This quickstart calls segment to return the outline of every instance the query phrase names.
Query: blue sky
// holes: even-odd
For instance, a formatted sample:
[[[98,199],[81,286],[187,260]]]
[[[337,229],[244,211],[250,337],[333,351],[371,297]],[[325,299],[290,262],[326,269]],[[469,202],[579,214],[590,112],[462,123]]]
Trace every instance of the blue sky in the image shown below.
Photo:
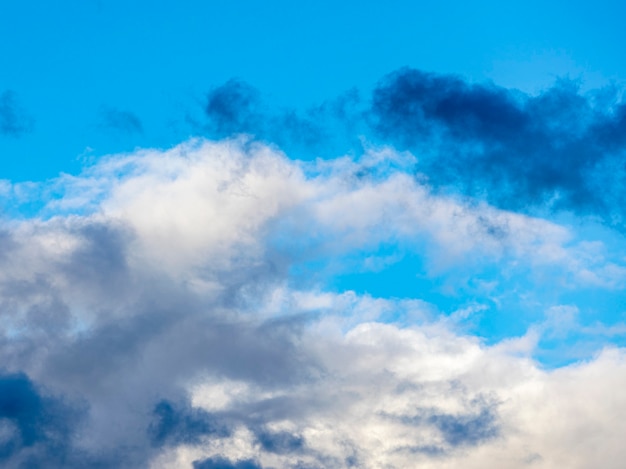
[[[625,455],[621,439],[626,400],[618,391],[626,384],[626,165],[626,116],[623,5],[618,2],[374,2],[196,1],[166,2],[66,1],[62,7],[38,0],[0,4],[0,400],[0,462],[7,467],[295,468],[478,467],[618,468]]]

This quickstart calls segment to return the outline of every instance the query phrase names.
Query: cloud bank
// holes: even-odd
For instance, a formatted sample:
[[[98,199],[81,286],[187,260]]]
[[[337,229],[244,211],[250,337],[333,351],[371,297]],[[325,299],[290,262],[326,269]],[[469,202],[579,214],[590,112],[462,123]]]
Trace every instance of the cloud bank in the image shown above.
[[[147,150],[105,158],[78,176],[64,176],[36,193],[48,195],[39,217],[4,219],[0,236],[0,350],[3,366],[0,376],[0,459],[5,467],[297,468],[399,467],[620,467],[625,452],[618,436],[626,429],[619,417],[626,409],[626,398],[616,391],[626,384],[624,350],[607,342],[590,350],[585,360],[549,370],[536,361],[543,342],[564,336],[577,319],[575,308],[557,302],[574,291],[611,293],[624,287],[624,262],[599,240],[581,237],[569,226],[500,208],[487,202],[441,191],[415,174],[416,157],[411,153],[373,145],[362,156],[308,161],[291,160],[273,146],[241,137],[217,141],[194,139],[167,151]],[[352,270],[380,272],[395,261],[380,251],[380,245],[396,246],[398,254],[414,252],[426,259],[425,280],[408,298],[383,298],[333,287],[333,277]],[[502,306],[502,297],[511,287],[532,323],[523,334],[491,341],[472,333],[473,321],[484,311],[511,319],[516,313]],[[447,294],[472,293],[463,309],[446,310],[428,296],[444,277]],[[476,110],[475,126],[457,139],[469,139],[492,114]],[[549,297],[530,296],[542,278],[551,278]],[[437,116],[445,124],[456,120],[454,109]],[[586,338],[600,337],[607,329],[589,327]],[[217,101],[212,110],[227,116],[229,105]],[[504,130],[493,130],[493,140],[513,138]],[[2,199],[7,206],[17,201],[9,189]],[[479,283],[467,283],[466,273],[480,277]],[[493,107],[505,106],[495,91]]]
[[[125,134],[143,133],[143,126],[140,119],[135,114],[131,112],[108,107],[105,107],[100,110],[100,127],[113,130]]]

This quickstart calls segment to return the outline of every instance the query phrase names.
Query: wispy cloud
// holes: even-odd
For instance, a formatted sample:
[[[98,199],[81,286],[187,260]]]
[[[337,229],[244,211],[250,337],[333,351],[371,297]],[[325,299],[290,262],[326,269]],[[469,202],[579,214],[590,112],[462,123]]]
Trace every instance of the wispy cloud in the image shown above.
[[[127,134],[139,133],[143,133],[143,126],[140,119],[134,113],[109,107],[105,107],[100,110],[100,126],[104,128],[109,129]]]
[[[8,90],[0,94],[0,135],[19,137],[26,133],[32,131],[34,123],[34,119],[24,110],[18,100],[15,92]]]
[[[489,264],[532,283],[533,273],[548,269],[554,279],[565,278],[576,287],[608,290],[615,285],[590,282],[582,270],[604,279],[606,265],[619,260],[598,255],[598,245],[578,240],[570,228],[461,197],[439,193],[413,175],[414,156],[387,148],[372,149],[360,157],[311,162],[293,161],[271,146],[240,138],[218,142],[194,140],[167,151],[147,150],[106,158],[76,177],[62,177],[40,193],[55,195],[38,218],[5,221],[0,239],[0,346],[5,372],[0,379],[2,421],[0,454],[8,468],[45,460],[48,467],[365,467],[409,467],[415,464],[484,467],[496,460],[521,469],[532,459],[540,467],[587,467],[601,460],[604,467],[616,467],[624,452],[613,436],[626,428],[613,417],[626,409],[626,400],[613,390],[623,387],[626,363],[621,349],[600,349],[585,362],[549,372],[531,358],[541,342],[524,336],[489,345],[457,327],[470,313],[448,316],[418,294],[412,299],[386,299],[329,290],[327,281],[353,252],[374,252],[382,242],[395,243],[430,257],[436,276],[469,265]],[[565,449],[590,426],[597,436],[594,444],[580,445],[575,458]],[[294,272],[312,263],[317,275],[295,281]],[[555,282],[554,289],[569,289],[567,282]],[[564,309],[555,308],[551,317],[556,321]],[[484,311],[473,301],[471,311]]]
[[[582,93],[576,82],[568,79],[558,79],[553,86],[534,96],[488,83],[472,83],[460,77],[404,68],[390,74],[379,82],[368,98],[354,91],[304,111],[272,108],[263,101],[261,93],[246,82],[232,80],[210,91],[205,102],[205,124],[198,123],[210,137],[222,138],[244,133],[278,145],[290,154],[308,158],[318,157],[323,147],[327,156],[363,152],[364,141],[375,145],[390,145],[400,150],[409,150],[420,157],[414,169],[433,186],[481,198],[501,208],[529,211],[546,209],[573,212],[598,217],[611,226],[623,229],[624,215],[622,207],[624,171],[621,161],[626,150],[626,110],[621,89],[614,87]]]

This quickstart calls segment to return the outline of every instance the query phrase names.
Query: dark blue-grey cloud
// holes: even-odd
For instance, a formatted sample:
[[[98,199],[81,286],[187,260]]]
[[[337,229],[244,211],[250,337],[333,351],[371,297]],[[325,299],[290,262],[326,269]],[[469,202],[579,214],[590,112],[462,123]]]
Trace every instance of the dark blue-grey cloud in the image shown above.
[[[260,92],[245,82],[233,80],[213,89],[206,98],[204,131],[211,137],[221,138],[244,132],[277,145],[293,157],[306,159],[316,156],[363,152],[361,136],[371,143],[412,151],[420,159],[415,171],[434,188],[451,188],[464,194],[483,198],[501,208],[530,211],[546,207],[556,210],[571,210],[584,215],[594,215],[620,230],[626,226],[626,214],[620,202],[625,196],[626,108],[617,86],[583,94],[576,82],[565,78],[557,80],[554,85],[535,96],[489,83],[472,83],[458,76],[437,74],[404,67],[382,78],[367,100],[353,90],[338,98],[305,110],[273,109],[264,101]]]
[[[177,406],[166,399],[156,404],[153,412],[155,419],[150,426],[148,431],[151,442],[154,446],[186,444],[198,444],[203,436],[225,437],[230,435],[230,429],[217,417],[200,409],[193,409],[188,406]]]
[[[485,194],[490,202],[502,207],[516,209],[548,203],[552,206],[601,216],[608,221],[622,214],[622,208],[614,203],[623,195],[624,188],[620,181],[626,174],[623,161],[626,144],[625,104],[619,101],[617,90],[603,104],[590,95],[582,95],[575,81],[560,79],[550,88],[534,97],[490,84],[473,84],[455,76],[433,74],[411,69],[402,69],[384,78],[373,92],[371,115],[372,127],[380,137],[400,148],[414,150],[421,158],[420,171],[426,174],[430,183],[436,186],[454,186],[471,195]]]
[[[0,94],[0,135],[19,137],[26,133],[32,131],[34,123],[34,119],[23,109],[16,96],[15,92],[8,90]]]
[[[484,85],[471,85],[459,78],[452,76],[442,76],[409,69],[396,72],[385,79],[374,91],[372,111],[378,119],[377,128],[383,135],[395,138],[402,137],[408,146],[420,143],[425,137],[442,130],[436,125],[440,125],[454,137],[463,140],[473,140],[501,142],[515,140],[520,133],[526,131],[530,124],[530,119],[521,109],[516,99],[506,90],[494,86]]]
[[[103,128],[109,129],[126,134],[139,134],[143,133],[143,126],[141,121],[138,116],[131,112],[109,107],[105,107],[100,110],[100,126]]]
[[[222,85],[215,88],[208,94],[205,111],[209,121],[209,130],[219,137],[227,137],[236,133],[257,133],[263,124],[264,114],[259,91],[245,82],[235,79],[231,79]]]
[[[294,109],[273,109],[264,100],[260,91],[244,81],[232,79],[208,92],[204,110],[206,122],[202,130],[211,138],[224,138],[243,133],[252,135],[257,138],[277,145],[290,154],[303,159],[321,156],[323,152],[338,154],[360,145],[358,134],[363,125],[364,121],[360,107],[363,103],[357,91],[353,89],[336,98],[302,111]],[[342,131],[337,131],[338,126]]]
[[[251,459],[249,459],[234,461],[217,456],[200,461],[193,461],[193,469],[263,469],[263,467],[255,461]]]
[[[301,452],[304,448],[305,442],[303,437],[286,432],[273,432],[266,430],[261,430],[256,433],[257,442],[263,450],[269,452],[279,454],[288,454]]]
[[[501,432],[498,420],[497,406],[483,398],[477,398],[468,403],[466,412],[455,414],[438,412],[426,409],[421,409],[414,415],[406,415],[399,418],[402,423],[413,426],[428,426],[437,430],[449,448],[453,448],[465,446],[475,446],[498,437]],[[429,445],[418,445],[409,449],[414,452],[419,452],[434,455],[446,453],[446,448]]]
[[[499,436],[499,431],[494,413],[489,409],[482,409],[479,413],[464,415],[436,414],[429,417],[427,421],[438,429],[447,443],[452,446],[469,445],[477,445],[495,437]]]
[[[70,406],[58,398],[44,395],[32,381],[23,373],[0,374],[0,420],[3,428],[0,446],[0,462],[7,467],[76,467],[77,464],[87,462],[90,458],[74,449],[72,441],[84,415],[84,409],[79,406]]]

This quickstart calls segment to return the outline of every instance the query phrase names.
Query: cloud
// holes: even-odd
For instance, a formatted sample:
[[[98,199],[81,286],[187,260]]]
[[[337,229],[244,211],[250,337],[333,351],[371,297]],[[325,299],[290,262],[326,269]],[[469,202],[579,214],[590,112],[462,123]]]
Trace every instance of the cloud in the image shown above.
[[[207,94],[204,115],[197,119],[192,119],[203,134],[211,138],[227,138],[242,134],[247,134],[265,142],[277,145],[286,152],[304,159],[310,159],[320,156],[324,153],[338,155],[354,148],[362,148],[358,132],[364,127],[363,104],[357,91],[352,89],[336,98],[302,111],[290,108],[282,109],[274,109],[266,103],[260,91],[244,81],[232,79],[214,88]]]
[[[238,133],[253,133],[261,124],[262,114],[260,93],[253,87],[242,81],[231,79],[224,84],[214,89],[208,94],[205,111],[214,132],[220,137],[228,137]]]
[[[50,202],[48,209],[53,213],[60,208],[72,210],[72,206],[99,210],[101,215],[134,233],[131,262],[147,263],[172,275],[200,268],[211,259],[212,271],[227,269],[231,277],[240,271],[228,260],[237,253],[261,260],[266,248],[277,250],[271,261],[276,269],[281,268],[280,258],[295,256],[302,262],[311,254],[323,256],[333,252],[371,250],[385,242],[400,242],[414,246],[426,242],[430,249],[425,254],[433,270],[447,270],[453,265],[489,259],[493,262],[509,257],[530,262],[536,267],[560,265],[574,283],[619,286],[624,276],[619,265],[609,262],[592,243],[575,243],[569,229],[548,221],[497,209],[486,204],[452,196],[439,196],[412,175],[415,157],[388,149],[372,149],[356,160],[348,158],[308,163],[293,163],[273,148],[245,139],[236,139],[217,144],[197,139],[167,152],[143,152],[127,157],[113,158],[90,170],[81,178],[61,178],[58,198]],[[226,210],[230,217],[219,216]]]
[[[263,469],[256,462],[250,459],[233,462],[224,458],[218,457],[216,458],[209,458],[202,461],[194,461],[193,465],[193,469]]]
[[[458,415],[443,413],[435,413],[431,410],[425,409],[420,410],[416,415],[406,415],[401,417],[400,421],[405,425],[420,426],[432,426],[439,432],[444,442],[452,447],[469,445],[473,446],[498,437],[500,431],[497,422],[497,406],[483,401],[485,399],[479,399],[471,403],[471,407],[478,407],[477,412]],[[437,453],[444,454],[446,450],[440,446],[429,446],[425,448],[437,448]],[[418,446],[420,450],[424,447]]]
[[[623,217],[620,206],[615,203],[621,196],[624,168],[618,164],[626,147],[624,136],[626,105],[619,100],[619,90],[605,90],[605,100],[581,94],[575,82],[564,79],[558,80],[555,85],[534,97],[490,84],[472,84],[456,76],[441,75],[405,68],[392,73],[382,80],[373,93],[372,108],[374,127],[382,138],[402,148],[419,149],[422,155],[423,171],[431,183],[440,186],[458,185],[466,193],[479,195],[485,192],[489,201],[503,207],[521,208],[549,203],[556,207],[600,216],[610,223],[614,217]]]
[[[402,329],[392,325],[363,324],[336,341],[311,334],[304,343],[325,356],[325,375],[295,388],[268,395],[250,387],[248,392],[235,391],[236,398],[222,408],[222,412],[242,410],[250,415],[257,415],[278,432],[300,435],[306,443],[305,450],[278,452],[259,447],[254,430],[242,428],[227,441],[206,441],[167,467],[175,467],[187,458],[199,458],[202,453],[214,457],[255,458],[265,467],[295,467],[299,464],[312,467],[350,467],[350,461],[359,461],[361,467],[403,467],[418,462],[426,467],[455,466],[482,467],[495,459],[511,467],[526,467],[526,460],[542,455],[537,467],[551,467],[564,463],[585,468],[587,457],[596,458],[603,450],[589,446],[572,457],[564,449],[583,434],[585,426],[604,435],[604,452],[617,450],[610,410],[624,405],[622,398],[605,403],[602,396],[614,395],[608,386],[611,379],[623,380],[622,354],[608,351],[591,362],[548,373],[542,371],[526,358],[513,356],[481,345],[470,339],[434,332],[425,335],[418,327]],[[566,420],[556,424],[550,420],[560,415]],[[585,382],[591,374],[602,382]],[[613,377],[603,374],[610,369]],[[242,389],[236,382],[233,389]],[[288,405],[294,399],[298,405]]]
[[[161,401],[154,407],[155,420],[149,429],[150,438],[153,445],[160,446],[167,443],[171,445],[188,444],[198,444],[203,436],[215,434],[225,438],[230,434],[227,428],[208,413],[198,409],[185,409],[181,410],[174,407],[173,403],[166,401]]]
[[[0,94],[0,135],[19,137],[26,133],[32,131],[34,123],[33,118],[26,113],[22,108],[13,91],[8,90]]]
[[[623,230],[624,216],[622,205],[625,170],[621,162],[626,148],[626,105],[623,101],[621,88],[613,87],[582,93],[576,81],[565,78],[557,79],[554,85],[534,96],[490,83],[473,83],[459,76],[431,73],[409,68],[402,68],[382,78],[368,98],[352,90],[337,98],[305,110],[274,109],[265,102],[260,92],[247,83],[233,79],[214,89],[207,96],[203,117],[198,119],[197,127],[210,138],[224,138],[243,133],[277,145],[293,157],[308,159],[346,154],[361,154],[368,145],[391,146],[399,150],[409,150],[419,157],[413,171],[435,188],[450,190],[484,200],[500,208],[539,213],[546,210],[569,211],[598,218],[608,225]]]
[[[23,373],[6,373],[0,376],[0,461],[8,467],[42,467],[79,467],[83,464],[95,463],[96,459],[74,448],[71,443],[83,422],[85,408],[79,405],[71,406],[59,398],[47,396]]]
[[[193,140],[167,151],[147,150],[105,158],[79,175],[60,178],[38,192],[52,196],[38,217],[4,221],[0,243],[0,353],[7,371],[0,381],[7,391],[0,396],[0,442],[7,442],[6,467],[18,467],[36,452],[60,467],[300,467],[483,467],[497,460],[504,467],[524,467],[532,458],[538,467],[587,467],[600,461],[604,467],[616,467],[625,453],[614,436],[625,429],[613,417],[625,411],[626,399],[614,390],[624,386],[626,360],[621,348],[599,347],[583,362],[549,371],[533,361],[539,330],[492,344],[466,333],[460,325],[471,313],[453,314],[426,299],[426,287],[407,299],[380,298],[333,290],[332,277],[351,268],[355,255],[375,255],[383,242],[428,259],[432,268],[424,274],[433,290],[442,276],[455,277],[457,271],[480,272],[486,266],[520,280],[514,293],[524,306],[535,276],[548,271],[554,280],[547,304],[560,292],[591,289],[605,294],[623,284],[605,281],[622,265],[608,248],[578,238],[571,227],[493,207],[484,202],[438,192],[413,176],[415,156],[384,147],[371,149],[360,157],[307,162],[290,160],[274,147],[243,138],[220,141]],[[463,307],[486,314],[516,315],[505,308],[491,310],[490,298],[482,296]],[[575,459],[568,450],[588,429],[593,428],[598,442],[581,445]],[[551,316],[556,322],[567,310],[556,308]]]
[[[143,126],[140,119],[132,112],[107,107],[100,110],[100,126],[104,128],[111,129],[126,134],[143,133]]]
[[[260,431],[257,435],[258,442],[263,450],[272,453],[284,454],[300,452],[303,448],[304,444],[304,440],[302,437],[293,435],[288,432],[276,432]]]

